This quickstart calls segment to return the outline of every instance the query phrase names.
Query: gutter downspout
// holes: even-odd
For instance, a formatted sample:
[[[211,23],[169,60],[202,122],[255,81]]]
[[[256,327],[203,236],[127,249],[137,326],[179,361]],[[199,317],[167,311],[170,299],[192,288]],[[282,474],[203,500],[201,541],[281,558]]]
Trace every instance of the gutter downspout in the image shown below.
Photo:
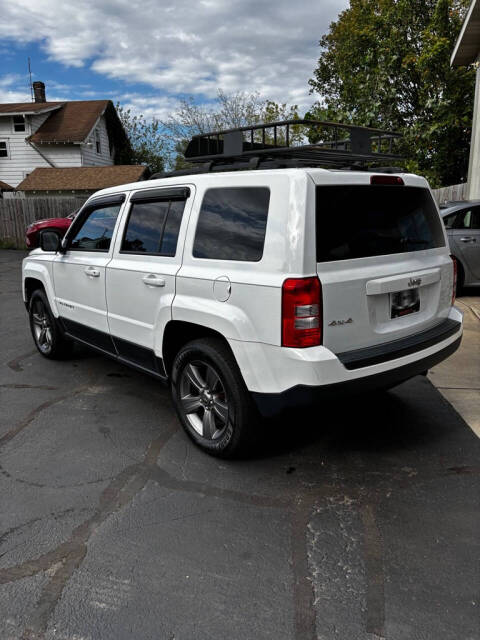
[[[56,168],[56,165],[45,156],[44,154],[36,145],[26,138],[25,141],[48,163],[51,167]]]

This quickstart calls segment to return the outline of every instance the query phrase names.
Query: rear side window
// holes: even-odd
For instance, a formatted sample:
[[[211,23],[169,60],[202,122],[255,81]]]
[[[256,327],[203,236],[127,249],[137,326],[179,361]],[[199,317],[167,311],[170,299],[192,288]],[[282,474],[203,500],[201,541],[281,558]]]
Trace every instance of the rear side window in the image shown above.
[[[445,226],[449,229],[480,229],[480,207],[475,207],[471,209],[463,209],[446,216],[443,219]]]
[[[360,185],[342,186],[318,186],[316,192],[316,232],[317,262],[325,262],[403,253],[435,248],[445,246],[441,222],[434,203],[428,190],[423,188],[402,186]]]
[[[180,225],[186,200],[164,200],[152,202],[135,202],[132,206],[122,244],[121,252],[168,256],[175,256]]]
[[[207,190],[204,196],[199,215],[193,249],[193,256],[197,258],[207,258],[219,260],[252,261],[258,261],[262,259],[264,244],[270,195],[269,189],[265,187],[233,187],[231,188],[216,188]]]

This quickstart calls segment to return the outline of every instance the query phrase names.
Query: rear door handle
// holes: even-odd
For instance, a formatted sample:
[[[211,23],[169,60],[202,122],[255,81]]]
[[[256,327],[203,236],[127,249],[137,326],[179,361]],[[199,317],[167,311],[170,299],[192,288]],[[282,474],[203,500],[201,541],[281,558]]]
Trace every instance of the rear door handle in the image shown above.
[[[87,276],[95,277],[99,277],[100,275],[100,271],[97,269],[93,267],[86,267],[84,271]]]
[[[148,276],[144,276],[142,279],[143,283],[148,286],[163,287],[166,285],[165,279],[158,277],[153,274],[149,274]]]
[[[476,238],[475,238],[472,236],[464,236],[466,237],[461,237],[460,240],[461,241],[465,243],[474,242],[476,242]]]

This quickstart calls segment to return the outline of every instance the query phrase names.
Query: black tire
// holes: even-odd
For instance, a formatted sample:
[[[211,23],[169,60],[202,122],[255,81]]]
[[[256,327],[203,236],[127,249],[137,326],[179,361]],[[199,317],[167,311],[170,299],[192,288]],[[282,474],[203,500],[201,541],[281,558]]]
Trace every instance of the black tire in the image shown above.
[[[65,337],[58,322],[53,315],[45,292],[40,289],[38,289],[33,292],[29,302],[29,315],[30,327],[35,345],[42,356],[51,359],[64,359],[70,356],[73,350],[73,342]]]
[[[198,446],[211,455],[224,458],[232,458],[245,454],[255,441],[258,433],[259,416],[244,382],[236,362],[229,348],[220,339],[206,338],[193,341],[185,345],[176,356],[172,367],[171,386],[174,405],[181,423],[187,434]],[[193,408],[191,412],[185,411],[187,402],[189,408]]]

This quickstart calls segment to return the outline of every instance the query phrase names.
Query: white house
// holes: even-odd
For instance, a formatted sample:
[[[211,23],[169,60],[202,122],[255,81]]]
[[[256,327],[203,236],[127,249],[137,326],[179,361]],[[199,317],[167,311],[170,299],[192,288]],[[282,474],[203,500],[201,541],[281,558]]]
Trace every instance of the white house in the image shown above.
[[[35,101],[30,103],[20,103],[0,104],[0,181],[16,188],[35,168],[64,168],[115,165],[128,160],[129,142],[114,106],[110,100],[47,102],[45,94],[45,86],[43,82],[33,82]]]
[[[469,162],[468,184],[467,199],[480,199],[480,0],[472,0],[463,25],[451,57],[451,66],[476,65],[476,83]]]

